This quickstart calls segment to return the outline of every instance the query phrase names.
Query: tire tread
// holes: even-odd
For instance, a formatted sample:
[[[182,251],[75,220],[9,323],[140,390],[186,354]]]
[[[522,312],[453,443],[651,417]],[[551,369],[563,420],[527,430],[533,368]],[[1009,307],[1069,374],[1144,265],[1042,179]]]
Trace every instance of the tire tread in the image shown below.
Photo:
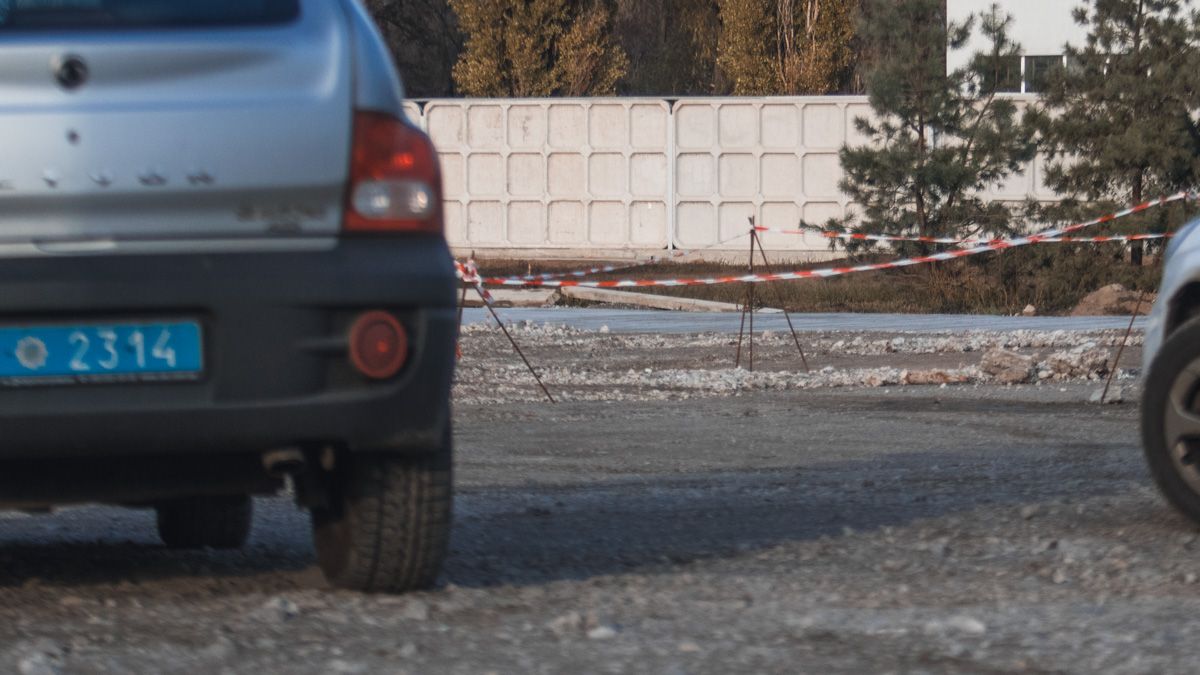
[[[1141,426],[1143,450],[1152,476],[1160,491],[1171,505],[1194,521],[1200,522],[1200,494],[1193,490],[1179,473],[1164,433],[1164,410],[1169,401],[1169,392],[1179,372],[1195,359],[1200,358],[1200,316],[1188,321],[1167,337],[1149,368],[1146,378],[1141,409]]]
[[[400,592],[431,587],[435,583],[448,547],[452,505],[452,471],[449,441],[442,449],[420,456],[363,455],[353,457],[347,477],[346,494],[340,517],[314,514],[314,525],[319,557],[326,575],[335,586],[371,592]],[[322,537],[322,528],[341,528],[342,537]],[[345,546],[345,551],[329,550],[335,546]]]

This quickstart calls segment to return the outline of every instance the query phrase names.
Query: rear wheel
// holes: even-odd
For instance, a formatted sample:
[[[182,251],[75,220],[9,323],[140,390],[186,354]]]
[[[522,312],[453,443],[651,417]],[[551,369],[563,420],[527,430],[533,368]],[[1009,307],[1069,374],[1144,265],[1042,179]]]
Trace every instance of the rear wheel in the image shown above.
[[[335,472],[330,506],[314,509],[312,516],[315,546],[320,567],[330,583],[343,588],[372,592],[401,592],[431,587],[435,583],[447,550],[452,511],[452,477],[450,441],[448,432],[442,446],[429,454],[414,456],[373,454],[346,454],[344,467]]]
[[[203,496],[178,499],[156,505],[158,533],[165,544],[172,548],[190,549],[207,547],[219,549],[239,549],[247,540],[251,530],[253,515],[253,507],[250,495],[231,495],[227,496]]]
[[[1159,488],[1171,504],[1195,521],[1200,522],[1200,317],[1189,321],[1169,336],[1154,359],[1147,376],[1141,407],[1143,447],[1151,472]]]

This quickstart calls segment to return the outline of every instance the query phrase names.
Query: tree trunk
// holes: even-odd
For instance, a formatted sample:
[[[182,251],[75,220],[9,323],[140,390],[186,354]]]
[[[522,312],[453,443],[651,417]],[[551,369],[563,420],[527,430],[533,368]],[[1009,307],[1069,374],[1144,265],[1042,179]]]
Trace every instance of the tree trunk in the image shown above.
[[[1132,266],[1139,267],[1143,265],[1143,243],[1140,241],[1133,241],[1130,246],[1130,262]],[[1143,202],[1143,183],[1142,176],[1139,175],[1134,178],[1132,196],[1134,206]]]
[[[1132,57],[1141,63],[1142,43],[1142,31],[1146,16],[1145,1],[1141,0],[1138,4],[1134,30],[1133,49]],[[1143,243],[1135,240],[1130,247],[1130,262],[1132,266],[1139,267],[1143,265]],[[1141,204],[1143,200],[1143,176],[1140,172],[1134,176],[1132,188],[1132,197],[1134,205]]]

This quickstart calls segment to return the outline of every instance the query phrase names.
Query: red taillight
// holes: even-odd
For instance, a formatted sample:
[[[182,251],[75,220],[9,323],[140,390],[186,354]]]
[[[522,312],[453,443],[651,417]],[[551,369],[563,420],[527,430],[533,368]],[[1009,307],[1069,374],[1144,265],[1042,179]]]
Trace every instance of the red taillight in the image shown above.
[[[355,114],[349,192],[343,229],[353,232],[408,232],[441,233],[443,229],[441,181],[437,154],[430,140],[424,133],[402,120],[377,112],[359,112]]]

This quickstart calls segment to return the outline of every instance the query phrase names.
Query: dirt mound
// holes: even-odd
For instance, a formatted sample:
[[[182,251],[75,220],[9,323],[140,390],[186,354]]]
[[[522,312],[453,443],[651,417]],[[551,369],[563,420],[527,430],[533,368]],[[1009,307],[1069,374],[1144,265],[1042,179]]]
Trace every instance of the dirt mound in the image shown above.
[[[1071,316],[1120,315],[1128,316],[1133,314],[1138,300],[1138,293],[1130,290],[1119,284],[1110,284],[1085,296],[1071,312]],[[1153,303],[1155,295],[1147,293],[1143,300],[1139,313],[1148,314]]]

